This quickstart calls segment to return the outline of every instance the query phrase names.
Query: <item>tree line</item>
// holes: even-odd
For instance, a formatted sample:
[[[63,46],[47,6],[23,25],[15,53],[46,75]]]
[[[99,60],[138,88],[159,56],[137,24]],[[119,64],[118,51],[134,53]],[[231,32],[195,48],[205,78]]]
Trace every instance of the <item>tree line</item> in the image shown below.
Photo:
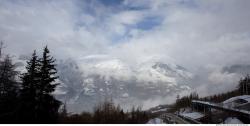
[[[250,77],[247,73],[247,75],[239,80],[237,87],[235,90],[230,91],[223,93],[213,95],[201,98],[200,100],[213,102],[215,103],[219,103],[224,101],[232,97],[238,96],[241,95],[249,95],[250,93]]]
[[[0,42],[0,123],[34,123],[32,124],[41,123],[94,123],[96,124],[101,123],[114,123],[118,124],[127,123],[146,123],[149,117],[148,112],[142,111],[140,107],[137,108],[133,107],[130,112],[125,112],[119,105],[115,105],[112,100],[110,101],[107,100],[94,108],[94,113],[84,112],[80,114],[71,114],[67,112],[66,102],[65,104],[55,98],[52,94],[56,88],[59,84],[57,80],[58,79],[55,61],[56,62],[55,58],[50,55],[50,52],[47,46],[44,47],[42,55],[40,56],[34,51],[31,57],[27,62],[26,68],[26,72],[21,74],[17,71],[15,66],[10,55],[3,55],[3,49],[4,47],[2,42]]]
[[[17,77],[18,73],[15,69],[15,65],[14,65],[10,56],[8,55],[3,55],[2,50],[3,44],[1,43],[0,56],[1,60],[0,61],[0,122],[3,123],[53,123],[57,122],[58,118],[58,112],[61,102],[54,98],[52,94],[58,84],[59,83],[55,83],[58,76],[56,76],[55,60],[51,55],[50,57],[50,52],[47,46],[43,49],[42,57],[38,57],[36,51],[33,52],[32,56],[28,62],[27,61],[26,72]]]
[[[248,75],[244,76],[246,77],[241,78],[235,90],[230,91],[223,93],[213,95],[204,97],[199,97],[198,93],[194,92],[189,95],[181,97],[177,96],[176,102],[172,105],[172,109],[169,111],[174,112],[180,109],[181,108],[190,107],[191,105],[192,100],[196,100],[207,101],[211,102],[218,103],[222,102],[232,97],[238,96],[241,95],[249,95],[250,93],[250,76]]]
[[[105,101],[94,107],[94,109],[93,113],[85,112],[79,113],[81,114],[71,114],[67,112],[65,105],[64,106],[61,112],[60,117],[60,123],[73,124],[77,123],[90,124],[143,124],[147,122],[149,120],[150,116],[148,112],[144,111],[141,110],[141,107],[131,107],[133,108],[129,111],[126,111],[126,112],[119,106],[121,105],[115,105],[112,100],[105,100]]]

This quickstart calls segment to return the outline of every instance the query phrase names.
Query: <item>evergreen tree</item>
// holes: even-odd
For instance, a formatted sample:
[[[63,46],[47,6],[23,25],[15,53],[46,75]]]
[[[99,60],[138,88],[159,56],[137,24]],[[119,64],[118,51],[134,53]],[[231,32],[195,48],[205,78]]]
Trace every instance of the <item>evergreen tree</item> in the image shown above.
[[[15,78],[17,74],[16,70],[15,72],[15,67],[12,62],[11,58],[7,55],[4,60],[5,61],[0,61],[0,97],[2,97],[3,95],[3,97],[12,95],[16,95],[17,87],[17,81],[16,83]]]
[[[250,76],[248,75],[246,75],[245,78],[241,79],[238,86],[238,89],[241,94],[242,95],[246,94],[246,95],[250,94]]]
[[[21,83],[20,98],[20,103],[18,111],[18,116],[21,122],[28,123],[26,122],[34,123],[38,121],[38,114],[36,110],[37,108],[38,99],[37,98],[37,88],[40,81],[40,67],[38,59],[38,55],[37,57],[36,52],[35,50],[33,54],[32,53],[32,58],[27,63],[27,64],[26,68],[27,72],[21,75],[22,85]]]
[[[12,117],[12,121],[13,120],[15,109],[16,111],[17,94],[18,88],[17,83],[15,80],[17,73],[15,70],[15,67],[12,62],[11,58],[7,55],[2,62],[1,60],[0,63],[0,121],[3,122],[8,122]]]
[[[47,47],[47,45],[44,49],[44,50],[42,58],[38,59],[38,55],[37,57],[35,50],[30,61],[27,62],[27,72],[25,73],[21,76],[22,80],[21,93],[20,102],[21,102],[19,110],[21,121],[31,123],[55,123],[59,114],[59,112],[58,112],[61,102],[55,99],[52,93],[55,89],[58,84],[56,83],[55,82],[58,77],[55,74],[57,73],[54,62],[55,62],[55,59],[49,55],[49,51]]]
[[[58,84],[59,83],[55,83],[58,76],[56,76],[57,70],[56,72],[55,63],[55,59],[51,56],[48,54],[50,53],[48,47],[47,49],[47,45],[44,49],[42,58],[39,61],[40,67],[40,71],[39,75],[40,77],[40,81],[38,84],[37,90],[38,100],[38,108],[37,113],[38,111],[40,117],[40,121],[45,122],[55,122],[57,119],[59,113],[58,111],[61,104],[61,102],[55,99],[53,95],[52,96],[52,92],[54,92],[56,87]]]

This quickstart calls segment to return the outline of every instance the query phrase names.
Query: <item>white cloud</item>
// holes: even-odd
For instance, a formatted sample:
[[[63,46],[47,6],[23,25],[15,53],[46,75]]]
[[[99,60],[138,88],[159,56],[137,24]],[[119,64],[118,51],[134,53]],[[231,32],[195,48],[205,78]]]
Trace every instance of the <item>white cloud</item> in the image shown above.
[[[79,1],[30,1],[12,1],[2,0],[0,3],[0,39],[4,40],[8,46],[8,52],[17,54],[27,53],[31,53],[33,49],[39,49],[47,43],[58,58],[72,57],[79,59],[84,56],[92,54],[106,54],[123,60],[132,65],[140,61],[146,60],[152,57],[158,57],[158,59],[167,62],[174,62],[188,68],[191,71],[195,73],[209,69],[201,69],[211,64],[220,67],[235,64],[249,64],[250,32],[250,7],[249,9],[250,2],[247,0],[223,0],[219,1],[215,0],[204,1],[192,0],[181,0],[177,1],[169,0],[144,0],[146,1],[125,0],[121,6],[127,9],[123,9],[116,7],[109,8],[95,1],[90,3]],[[151,29],[146,31],[136,27],[129,27],[132,25],[137,25],[147,17],[160,17],[163,21]],[[232,75],[222,75],[218,73],[210,75],[207,79],[217,80],[212,83],[227,83],[227,79]],[[129,11],[128,7],[136,9]],[[209,84],[204,82],[204,86]],[[215,71],[212,67],[210,70]]]

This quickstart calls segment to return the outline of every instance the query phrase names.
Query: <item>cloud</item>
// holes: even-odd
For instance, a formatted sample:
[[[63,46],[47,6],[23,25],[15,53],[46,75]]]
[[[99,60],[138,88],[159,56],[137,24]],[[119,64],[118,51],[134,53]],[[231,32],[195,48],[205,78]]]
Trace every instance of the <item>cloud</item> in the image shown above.
[[[59,1],[54,0],[50,1],[35,1],[27,0],[23,1],[11,0],[2,0],[0,3],[0,39],[4,40],[8,46],[7,51],[17,55],[31,53],[33,49],[39,49],[44,45],[48,44],[54,54],[61,59],[72,57],[75,59],[80,59],[85,56],[95,54],[103,54],[112,56],[122,60],[131,65],[157,57],[157,59],[166,62],[172,62],[182,65],[195,74],[202,73],[210,73],[211,75],[206,76],[202,85],[208,86],[211,83],[222,85],[226,83],[228,78],[238,79],[230,74],[223,74],[216,71],[217,67],[221,68],[225,66],[236,64],[249,64],[250,32],[250,15],[249,10],[250,1],[246,0],[223,0],[219,1],[215,0],[206,1],[192,0],[147,0],[143,1],[139,0],[126,0],[113,4],[103,3],[97,0],[89,1],[81,1],[77,0],[69,1],[65,0]],[[211,65],[216,67],[209,68]],[[151,22],[156,21],[156,23]]]
[[[92,49],[99,47],[102,48],[107,41],[103,34],[99,34],[97,38],[95,33],[101,32],[93,28],[93,30],[88,30],[88,27],[78,24],[81,22],[82,18],[86,19],[86,23],[91,23],[93,19],[91,15],[85,14],[79,14],[77,5],[72,1],[60,1],[62,2],[54,1],[2,1],[1,8],[1,16],[0,20],[1,24],[0,29],[1,35],[1,39],[7,42],[8,48],[11,52],[15,49],[14,53],[20,54],[28,51],[32,52],[32,49],[40,48],[46,44],[47,44],[53,49],[55,53],[61,57],[66,55],[71,56],[83,53],[83,54],[88,52],[91,50],[96,51]],[[24,47],[29,47],[31,50],[28,50]],[[65,54],[61,54],[62,51]]]

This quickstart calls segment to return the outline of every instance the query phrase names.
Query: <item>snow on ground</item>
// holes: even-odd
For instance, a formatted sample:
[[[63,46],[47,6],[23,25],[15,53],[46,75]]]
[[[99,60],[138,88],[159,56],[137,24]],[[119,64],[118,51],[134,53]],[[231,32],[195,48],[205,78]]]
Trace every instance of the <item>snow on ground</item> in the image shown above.
[[[192,109],[189,107],[185,107],[187,108],[182,108],[180,109],[180,113],[188,113],[192,112]]]
[[[198,119],[203,117],[205,116],[201,113],[197,112],[192,112],[188,113],[180,113],[181,116],[188,117],[194,119]]]
[[[146,123],[149,124],[165,124],[162,119],[158,118],[155,118],[150,120]]]
[[[229,117],[223,122],[226,124],[243,124],[243,122],[241,122],[238,118],[234,117]]]
[[[239,96],[233,97],[224,101],[223,104],[224,107],[230,107],[228,108],[235,107],[248,103],[250,103],[250,95],[243,95]],[[237,100],[243,100],[247,102],[245,103],[236,103]]]
[[[239,99],[243,99],[249,102],[250,102],[250,95],[243,95],[239,96],[233,97],[223,102],[224,104],[235,101],[235,100]]]
[[[167,111],[167,108],[163,108],[165,109],[153,110],[150,112],[152,113],[160,112]]]
[[[193,110],[189,107],[185,108],[181,108],[179,114],[180,115],[184,117],[187,117],[193,119],[198,119],[204,117],[204,115],[202,113],[193,111],[191,111]]]

